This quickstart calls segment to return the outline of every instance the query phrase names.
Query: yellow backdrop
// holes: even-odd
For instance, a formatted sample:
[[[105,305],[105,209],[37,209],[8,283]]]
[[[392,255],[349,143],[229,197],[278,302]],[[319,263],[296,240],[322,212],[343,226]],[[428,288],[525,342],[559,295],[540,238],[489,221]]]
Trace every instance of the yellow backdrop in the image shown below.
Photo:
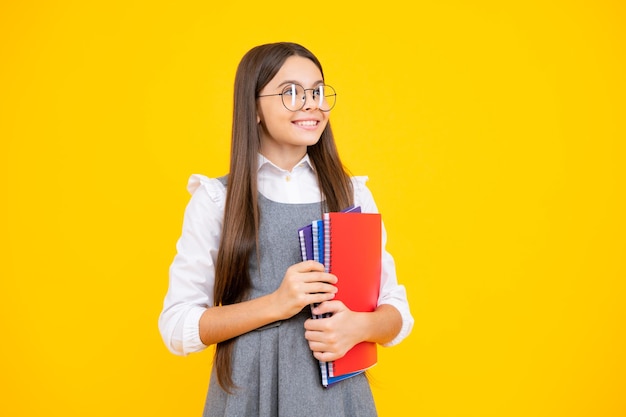
[[[338,89],[338,104],[331,117],[344,161],[353,174],[367,175],[389,231],[401,281],[406,285],[416,322],[412,335],[398,347],[380,350],[380,361],[370,375],[381,416],[473,417],[498,416],[625,416],[626,412],[626,228],[625,216],[626,14],[622,1],[484,1],[311,3],[240,1],[35,1],[0,4],[0,236],[0,324],[0,416],[198,416],[203,406],[212,351],[183,358],[172,356],[162,344],[156,325],[188,195],[184,189],[190,173],[226,174],[234,71],[241,56],[255,44],[281,40],[299,41],[314,51],[324,63],[328,83]]]

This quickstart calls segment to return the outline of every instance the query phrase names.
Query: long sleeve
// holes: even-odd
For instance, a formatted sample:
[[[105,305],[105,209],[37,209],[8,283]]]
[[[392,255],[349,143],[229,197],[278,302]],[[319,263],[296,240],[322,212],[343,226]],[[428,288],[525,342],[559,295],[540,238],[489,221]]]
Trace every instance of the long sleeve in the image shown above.
[[[378,305],[387,304],[394,306],[400,313],[402,318],[402,326],[400,331],[395,338],[383,346],[392,346],[399,343],[411,333],[414,321],[409,308],[405,286],[398,284],[394,258],[386,249],[387,234],[383,223],[382,230],[382,268],[380,293],[378,301]],[[355,197],[355,205],[360,205],[362,212],[369,213],[379,213],[371,192],[366,186],[367,177],[353,177],[353,182]]]
[[[221,183],[217,180],[194,174],[189,180],[188,189],[192,194],[185,211],[181,236],[176,245],[177,252],[169,270],[169,286],[159,320],[159,329],[166,345],[171,352],[178,355],[185,355],[205,349],[206,345],[201,342],[199,334],[199,320],[205,309],[213,306],[214,268],[222,225],[225,190]]]

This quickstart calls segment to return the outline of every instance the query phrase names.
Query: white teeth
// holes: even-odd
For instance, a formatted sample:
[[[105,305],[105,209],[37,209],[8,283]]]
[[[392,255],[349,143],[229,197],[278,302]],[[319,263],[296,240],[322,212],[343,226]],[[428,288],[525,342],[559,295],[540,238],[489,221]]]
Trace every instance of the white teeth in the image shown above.
[[[299,126],[313,126],[317,125],[317,121],[299,121],[294,123],[298,125]]]

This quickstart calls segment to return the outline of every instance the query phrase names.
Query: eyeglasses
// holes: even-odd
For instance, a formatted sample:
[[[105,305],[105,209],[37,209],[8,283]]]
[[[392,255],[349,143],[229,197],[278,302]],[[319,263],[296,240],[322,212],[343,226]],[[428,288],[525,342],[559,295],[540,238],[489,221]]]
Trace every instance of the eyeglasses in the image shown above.
[[[293,83],[286,86],[281,93],[275,94],[260,95],[257,97],[281,96],[284,107],[288,110],[294,112],[301,110],[306,105],[306,92],[311,90],[311,96],[320,110],[326,112],[332,109],[336,103],[336,93],[333,87],[328,85],[322,84],[310,89],[306,89],[302,86],[298,84]]]

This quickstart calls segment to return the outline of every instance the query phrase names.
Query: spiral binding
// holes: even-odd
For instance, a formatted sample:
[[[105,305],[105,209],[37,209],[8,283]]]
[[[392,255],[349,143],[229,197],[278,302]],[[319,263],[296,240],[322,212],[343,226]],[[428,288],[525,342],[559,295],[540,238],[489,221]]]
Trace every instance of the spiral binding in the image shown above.
[[[323,217],[324,225],[324,231],[323,229],[324,237],[324,242],[325,264],[325,272],[330,272],[332,260],[331,253],[332,255],[332,248],[330,236],[330,214],[325,212]]]

